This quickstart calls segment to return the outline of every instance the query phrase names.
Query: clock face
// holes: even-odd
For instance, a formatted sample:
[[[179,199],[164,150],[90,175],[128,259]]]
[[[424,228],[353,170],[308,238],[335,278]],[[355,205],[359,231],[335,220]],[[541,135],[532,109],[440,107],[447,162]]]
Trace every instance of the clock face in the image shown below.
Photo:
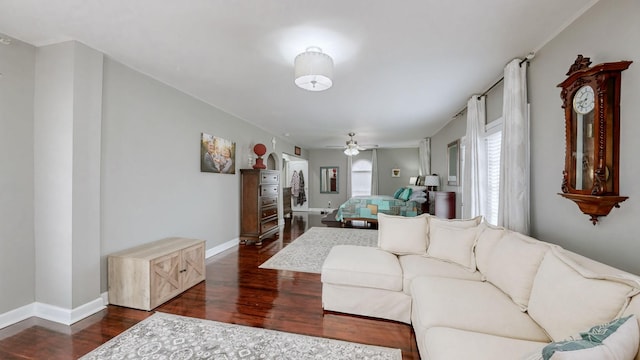
[[[573,106],[575,111],[579,114],[586,114],[590,112],[594,109],[594,92],[592,87],[587,85],[580,88],[575,94],[573,100]]]

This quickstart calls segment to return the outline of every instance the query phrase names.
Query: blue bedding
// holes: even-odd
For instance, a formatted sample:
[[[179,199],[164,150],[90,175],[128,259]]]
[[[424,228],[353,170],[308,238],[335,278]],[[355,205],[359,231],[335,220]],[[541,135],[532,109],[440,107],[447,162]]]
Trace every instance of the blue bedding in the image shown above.
[[[381,212],[385,214],[412,217],[421,214],[421,205],[413,201],[405,201],[386,195],[376,195],[374,196],[357,196],[350,199],[339,207],[336,216],[336,220],[340,221],[355,220],[377,220],[377,214]]]

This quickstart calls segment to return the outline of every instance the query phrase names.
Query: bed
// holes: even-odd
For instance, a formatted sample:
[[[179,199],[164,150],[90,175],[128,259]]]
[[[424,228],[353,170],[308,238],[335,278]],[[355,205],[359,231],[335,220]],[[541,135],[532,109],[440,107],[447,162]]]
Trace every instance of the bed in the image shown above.
[[[374,196],[359,196],[353,197],[341,205],[338,209],[336,215],[336,220],[346,224],[352,221],[363,221],[374,225],[377,224],[377,213],[383,213],[385,214],[412,217],[422,214],[420,203],[414,200],[404,200],[398,199],[393,196],[383,195],[376,195]]]

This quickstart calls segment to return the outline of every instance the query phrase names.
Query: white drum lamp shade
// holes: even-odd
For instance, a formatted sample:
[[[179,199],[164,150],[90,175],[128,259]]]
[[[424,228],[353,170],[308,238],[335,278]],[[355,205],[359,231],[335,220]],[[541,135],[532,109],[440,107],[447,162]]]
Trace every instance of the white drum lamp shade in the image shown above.
[[[426,175],[424,181],[424,186],[426,186],[428,191],[436,190],[439,185],[439,176],[435,175]]]
[[[306,51],[296,56],[294,64],[295,68],[295,82],[297,86],[306,90],[313,91],[322,91],[328,89],[332,86],[333,68],[333,61],[331,57],[323,52],[320,48],[314,47],[308,47]]]
[[[425,178],[424,185],[426,186],[430,186],[437,187],[440,185],[439,182],[439,176],[435,175],[426,175]]]

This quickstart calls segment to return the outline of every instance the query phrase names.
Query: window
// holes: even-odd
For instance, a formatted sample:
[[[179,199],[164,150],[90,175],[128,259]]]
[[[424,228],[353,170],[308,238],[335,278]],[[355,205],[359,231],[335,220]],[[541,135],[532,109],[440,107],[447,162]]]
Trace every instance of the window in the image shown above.
[[[502,118],[492,122],[487,125],[484,139],[485,145],[487,164],[487,178],[486,213],[485,217],[488,223],[496,225],[498,221],[499,193],[500,189],[500,171],[501,149],[502,127]]]
[[[372,164],[370,160],[366,159],[354,159],[352,165],[351,178],[352,192],[352,196],[367,196],[371,195],[372,171]]]

